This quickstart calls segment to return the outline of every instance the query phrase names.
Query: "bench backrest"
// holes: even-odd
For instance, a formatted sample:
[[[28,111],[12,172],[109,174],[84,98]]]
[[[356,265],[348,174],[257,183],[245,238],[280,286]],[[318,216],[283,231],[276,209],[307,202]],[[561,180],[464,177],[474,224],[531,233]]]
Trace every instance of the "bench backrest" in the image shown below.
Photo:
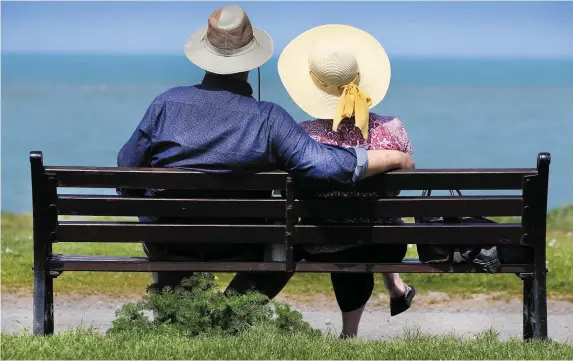
[[[451,197],[400,197],[369,200],[359,199],[311,199],[298,197],[298,188],[309,185],[284,172],[271,172],[252,174],[212,174],[176,169],[95,167],[56,167],[44,166],[41,152],[32,152],[30,156],[32,176],[34,225],[35,238],[45,243],[60,242],[139,242],[146,241],[238,243],[283,243],[287,248],[287,269],[292,269],[292,250],[294,244],[305,243],[319,244],[355,241],[361,243],[458,244],[539,244],[545,240],[548,180],[550,157],[548,153],[539,154],[536,168],[520,169],[449,169],[397,171],[369,178],[354,188],[364,191],[377,191],[390,189],[411,190],[521,190],[521,195],[511,196],[490,195]],[[381,217],[462,216],[521,216],[521,223],[444,225],[410,224],[402,226],[364,226],[342,225],[323,226],[298,224],[299,217],[326,218],[339,218],[358,215]],[[214,194],[224,191],[262,191],[249,198],[221,198],[212,196],[187,198],[157,198],[109,195],[84,195],[58,194],[58,188],[101,188],[193,190]],[[132,222],[70,221],[58,221],[58,215],[91,216],[153,216],[190,218],[193,222],[176,222],[169,224],[144,224]],[[270,198],[272,190],[281,190],[285,196],[281,198]],[[217,218],[217,225],[206,220]],[[269,218],[276,222],[269,225]]]

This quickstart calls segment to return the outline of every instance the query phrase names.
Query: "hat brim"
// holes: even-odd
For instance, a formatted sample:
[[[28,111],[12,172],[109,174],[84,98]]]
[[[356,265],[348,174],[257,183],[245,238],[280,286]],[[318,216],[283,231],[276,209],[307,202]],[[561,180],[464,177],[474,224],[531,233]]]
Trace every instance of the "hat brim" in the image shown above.
[[[242,54],[233,56],[223,56],[215,53],[207,47],[203,38],[207,29],[207,25],[194,33],[187,41],[184,48],[184,51],[188,59],[197,66],[207,71],[217,74],[230,74],[248,71],[258,68],[269,60],[273,54],[273,41],[269,34],[259,28],[253,27],[253,34],[257,43],[248,51]]]
[[[359,87],[367,92],[372,100],[371,108],[380,103],[387,93],[390,84],[391,70],[389,58],[381,44],[370,34],[353,26],[332,24],[315,27],[299,35],[287,45],[281,54],[278,61],[278,72],[281,80],[289,95],[300,108],[314,118],[325,119],[332,119],[336,111],[340,96],[335,94],[330,94],[317,87],[310,76],[308,61],[308,56],[313,46],[319,41],[335,41],[342,49],[352,52],[357,60],[360,74]]]

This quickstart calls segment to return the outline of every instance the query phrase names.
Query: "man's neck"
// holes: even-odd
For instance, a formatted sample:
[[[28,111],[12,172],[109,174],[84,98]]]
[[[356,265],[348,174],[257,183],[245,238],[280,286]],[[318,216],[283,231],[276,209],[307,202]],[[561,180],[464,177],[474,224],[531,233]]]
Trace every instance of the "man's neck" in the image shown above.
[[[211,73],[207,72],[204,77],[201,86],[207,89],[216,90],[222,90],[231,92],[239,95],[248,96],[252,96],[253,91],[251,86],[247,81],[248,73],[242,73],[227,75],[223,75]],[[244,74],[246,76],[238,76]]]
[[[222,74],[217,74],[209,72],[208,73],[207,71],[205,76],[209,76],[213,75],[217,77],[226,78],[248,82],[248,80],[249,72],[242,72],[238,73],[221,75]]]

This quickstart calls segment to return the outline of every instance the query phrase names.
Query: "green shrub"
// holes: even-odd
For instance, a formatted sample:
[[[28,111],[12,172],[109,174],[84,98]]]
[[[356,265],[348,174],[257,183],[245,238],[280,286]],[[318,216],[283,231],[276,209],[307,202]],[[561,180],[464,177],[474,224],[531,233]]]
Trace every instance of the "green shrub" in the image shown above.
[[[257,326],[269,326],[281,333],[291,333],[302,332],[312,336],[317,336],[322,333],[318,330],[312,329],[299,312],[293,310],[287,305],[271,301],[264,295],[254,292],[242,295],[232,293],[224,294],[218,287],[212,275],[201,273],[184,280],[179,287],[173,289],[167,288],[160,292],[151,292],[136,303],[128,303],[116,312],[116,318],[107,334],[128,333],[154,333],[182,335],[186,337],[209,336],[233,336]]]

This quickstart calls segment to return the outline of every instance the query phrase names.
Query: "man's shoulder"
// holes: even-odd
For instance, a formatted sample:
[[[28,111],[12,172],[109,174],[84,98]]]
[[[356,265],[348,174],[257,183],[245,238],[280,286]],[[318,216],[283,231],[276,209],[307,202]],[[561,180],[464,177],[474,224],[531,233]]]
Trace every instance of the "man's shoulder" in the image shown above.
[[[263,111],[277,113],[286,113],[286,110],[282,107],[276,103],[268,101],[258,101],[254,100],[260,110]]]
[[[269,118],[284,119],[292,119],[292,117],[288,111],[280,105],[276,103],[268,101],[259,101],[258,106],[260,111],[267,114]]]
[[[164,103],[168,101],[183,101],[188,98],[190,94],[194,93],[197,89],[193,86],[177,86],[179,87],[174,87],[167,90],[160,94],[154,99],[154,103]]]

